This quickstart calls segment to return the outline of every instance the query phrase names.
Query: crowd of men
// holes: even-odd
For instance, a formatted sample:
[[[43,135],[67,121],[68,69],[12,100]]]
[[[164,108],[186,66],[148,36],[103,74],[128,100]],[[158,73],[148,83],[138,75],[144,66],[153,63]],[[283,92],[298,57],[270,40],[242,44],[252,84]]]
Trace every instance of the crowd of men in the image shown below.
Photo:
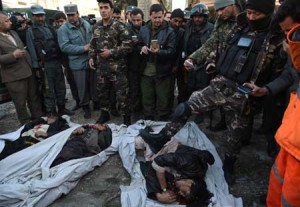
[[[16,28],[12,27],[11,19],[5,13],[0,13],[0,57],[2,81],[8,89],[16,108],[19,121],[23,124],[44,114],[48,115],[61,114],[73,115],[77,109],[82,108],[86,119],[91,118],[91,101],[95,110],[102,110],[97,123],[102,124],[110,120],[110,116],[119,113],[123,116],[125,125],[130,125],[132,116],[152,120],[179,122],[185,122],[191,114],[196,114],[195,122],[201,122],[204,114],[220,108],[221,120],[213,129],[217,130],[227,128],[226,145],[223,168],[228,185],[234,183],[233,168],[243,144],[249,143],[255,113],[263,110],[263,119],[262,130],[268,139],[268,151],[271,156],[276,156],[278,149],[274,136],[281,123],[288,101],[287,95],[297,89],[299,77],[289,60],[289,48],[285,35],[295,24],[299,24],[299,3],[295,0],[285,0],[277,13],[275,9],[275,0],[249,0],[245,1],[229,0],[214,0],[214,7],[217,17],[215,22],[210,22],[211,17],[208,8],[205,4],[199,3],[185,11],[178,9],[167,13],[160,4],[153,4],[149,9],[150,20],[145,23],[143,10],[131,5],[123,16],[110,0],[97,0],[102,19],[93,25],[80,17],[77,5],[73,4],[66,5],[63,12],[56,13],[54,17],[56,28],[45,23],[45,12],[40,5],[31,6],[32,24],[28,27],[22,25],[25,21],[20,13],[13,16],[20,25]],[[70,85],[72,96],[77,104],[70,110],[65,108],[66,89],[64,75]],[[178,87],[177,105],[171,117],[174,101],[174,90]],[[296,206],[295,201],[291,197],[290,206]],[[27,113],[27,105],[31,114]]]

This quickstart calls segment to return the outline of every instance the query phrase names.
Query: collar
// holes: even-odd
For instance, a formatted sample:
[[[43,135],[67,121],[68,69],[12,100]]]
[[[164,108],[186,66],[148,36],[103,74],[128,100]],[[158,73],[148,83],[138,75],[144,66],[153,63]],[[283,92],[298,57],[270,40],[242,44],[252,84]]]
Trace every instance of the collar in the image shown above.
[[[109,27],[113,24],[114,20],[115,19],[111,18],[107,25],[105,25],[103,24],[103,20],[100,20],[99,25],[105,27]]]

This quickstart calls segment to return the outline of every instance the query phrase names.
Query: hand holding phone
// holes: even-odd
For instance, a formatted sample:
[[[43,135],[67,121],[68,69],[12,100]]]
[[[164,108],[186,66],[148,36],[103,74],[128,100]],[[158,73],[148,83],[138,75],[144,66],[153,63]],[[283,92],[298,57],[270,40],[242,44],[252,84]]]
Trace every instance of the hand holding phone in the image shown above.
[[[237,90],[241,93],[245,94],[249,94],[253,91],[252,90],[250,87],[246,86],[243,86],[241,85],[237,87]]]

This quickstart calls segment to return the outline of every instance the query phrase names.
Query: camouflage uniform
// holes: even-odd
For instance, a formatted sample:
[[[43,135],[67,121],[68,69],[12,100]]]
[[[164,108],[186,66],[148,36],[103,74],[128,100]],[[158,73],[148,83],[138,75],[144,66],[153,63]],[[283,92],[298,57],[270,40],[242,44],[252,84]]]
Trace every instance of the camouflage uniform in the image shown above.
[[[93,36],[90,43],[89,58],[93,58],[95,64],[96,70],[96,77],[97,81],[96,85],[97,97],[100,102],[101,109],[108,110],[110,109],[110,90],[114,87],[116,92],[117,100],[120,106],[120,110],[123,115],[130,113],[128,99],[128,86],[127,73],[126,60],[127,54],[131,52],[129,32],[127,30],[124,24],[118,21],[113,20],[106,26],[104,26],[102,21],[100,21],[94,26],[93,31]],[[110,49],[112,54],[111,56],[106,59],[100,57],[99,53],[101,52],[101,49]]]
[[[215,52],[217,49],[217,53],[221,53],[221,52],[226,46],[226,37],[228,36],[232,29],[235,23],[235,19],[233,18],[225,21],[221,21],[219,20],[215,23],[215,27],[209,39],[197,50],[188,57],[192,59],[193,59],[196,64],[204,64],[206,60],[206,59],[210,54],[211,52]]]
[[[256,62],[253,72],[248,73],[245,80],[241,81],[231,80],[225,75],[218,74],[213,80],[212,78],[210,85],[203,90],[194,92],[189,99],[188,104],[193,111],[207,111],[215,109],[218,107],[223,107],[226,114],[226,121],[228,130],[227,137],[226,155],[230,157],[237,157],[241,148],[241,141],[244,135],[245,128],[247,128],[249,124],[249,116],[252,116],[251,107],[251,103],[252,99],[246,95],[237,91],[237,86],[247,82],[253,81],[257,85],[261,86],[269,82],[276,77],[282,72],[286,60],[281,58],[280,55],[282,37],[283,36],[269,33],[263,36],[264,41],[258,54],[259,58],[255,57]],[[241,26],[237,25],[232,34],[236,35],[243,34]],[[221,64],[217,69],[221,70],[222,67],[226,67],[226,64]],[[233,71],[235,69],[230,67],[229,71]],[[230,49],[222,54],[229,53]]]

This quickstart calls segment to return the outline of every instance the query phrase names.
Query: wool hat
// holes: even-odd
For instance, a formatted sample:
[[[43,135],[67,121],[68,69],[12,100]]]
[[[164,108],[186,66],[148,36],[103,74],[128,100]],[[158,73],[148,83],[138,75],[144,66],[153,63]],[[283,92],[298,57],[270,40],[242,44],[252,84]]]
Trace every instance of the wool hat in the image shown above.
[[[214,5],[215,10],[219,10],[220,9],[228,6],[231,5],[235,4],[235,0],[215,0]],[[260,0],[262,1],[264,0]]]
[[[246,8],[253,9],[257,11],[261,12],[265,14],[272,14],[274,12],[275,6],[275,0],[248,0],[246,4]]]
[[[180,9],[179,8],[174,10],[173,10],[171,14],[171,18],[170,16],[171,19],[177,17],[184,19],[184,12]]]
[[[32,5],[30,9],[31,9],[31,13],[35,15],[41,14],[45,14],[45,12],[42,6],[38,5]]]

